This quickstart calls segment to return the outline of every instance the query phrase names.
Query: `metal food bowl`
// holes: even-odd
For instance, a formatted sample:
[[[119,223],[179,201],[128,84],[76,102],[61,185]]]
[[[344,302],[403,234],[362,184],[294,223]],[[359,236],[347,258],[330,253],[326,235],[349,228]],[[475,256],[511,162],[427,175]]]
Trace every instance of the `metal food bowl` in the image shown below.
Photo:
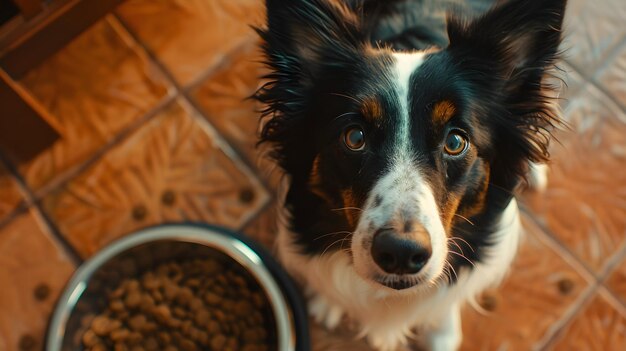
[[[59,299],[50,321],[46,338],[46,351],[69,351],[82,350],[81,339],[83,326],[82,321],[86,316],[100,313],[106,306],[105,287],[116,287],[122,279],[137,278],[145,271],[155,268],[161,263],[187,259],[226,256],[232,259],[249,272],[267,296],[275,324],[272,329],[276,332],[277,351],[310,351],[310,344],[305,305],[293,283],[279,265],[261,246],[242,236],[222,228],[201,224],[171,224],[144,229],[114,242],[81,265],[69,282]]]

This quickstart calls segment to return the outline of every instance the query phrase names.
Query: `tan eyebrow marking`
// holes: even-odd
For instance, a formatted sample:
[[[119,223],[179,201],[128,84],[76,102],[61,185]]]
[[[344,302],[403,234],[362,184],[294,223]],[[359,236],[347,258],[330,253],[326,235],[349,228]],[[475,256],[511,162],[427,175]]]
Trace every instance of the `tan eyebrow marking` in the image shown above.
[[[344,213],[348,221],[351,226],[356,226],[358,219],[358,213],[355,213],[354,209],[358,207],[358,203],[356,197],[351,189],[346,189],[341,191],[341,196],[343,201],[344,209],[343,207]]]
[[[363,103],[361,109],[362,115],[369,119],[376,120],[382,118],[383,110],[382,112],[382,107],[378,99],[374,97],[367,97],[363,99]]]
[[[442,100],[434,104],[432,111],[432,117],[433,121],[437,124],[442,124],[446,123],[449,119],[453,117],[456,112],[456,107],[451,101],[447,100]]]
[[[309,175],[309,184],[311,192],[315,194],[327,202],[327,203],[332,204],[333,200],[322,191],[321,192],[320,186],[322,181],[319,168],[320,158],[318,154],[314,160],[313,164],[312,169]]]

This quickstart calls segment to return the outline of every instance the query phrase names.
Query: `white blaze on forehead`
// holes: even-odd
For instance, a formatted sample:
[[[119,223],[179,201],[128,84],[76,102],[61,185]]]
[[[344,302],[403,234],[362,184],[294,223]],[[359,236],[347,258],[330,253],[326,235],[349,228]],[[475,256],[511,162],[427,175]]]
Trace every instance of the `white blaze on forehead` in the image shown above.
[[[433,195],[432,189],[421,173],[415,162],[411,142],[411,126],[412,118],[409,105],[410,97],[410,78],[424,61],[425,52],[415,52],[413,53],[394,53],[395,64],[394,71],[395,88],[399,99],[400,115],[398,120],[395,150],[389,173],[382,178],[375,187],[374,192],[383,197],[383,204],[390,204],[373,210],[373,218],[386,221],[401,214],[408,213],[410,217],[402,220],[413,220],[425,228],[430,237],[432,256],[428,263],[422,271],[428,279],[432,279],[441,273],[447,252],[447,241],[444,229],[439,216],[439,210]],[[392,213],[375,213],[385,209]]]
[[[410,153],[410,126],[411,118],[409,108],[410,77],[418,68],[422,64],[424,60],[425,53],[421,52],[416,52],[412,53],[393,53],[395,64],[392,71],[394,75],[393,80],[397,94],[399,99],[398,104],[400,112],[397,129],[398,133],[397,137],[396,153],[396,157],[401,158],[409,157]]]
[[[430,185],[419,168],[411,142],[411,124],[413,119],[410,112],[410,98],[411,77],[424,61],[425,53],[421,52],[413,53],[393,53],[394,61],[389,73],[396,100],[392,102],[398,106],[399,114],[394,120],[395,134],[391,136],[394,150],[387,172],[378,180],[370,192],[369,197],[352,240],[353,261],[356,271],[364,277],[384,277],[383,279],[398,279],[392,274],[386,274],[376,265],[370,253],[373,238],[378,229],[390,225],[402,229],[404,223],[409,222],[424,228],[429,235],[432,252],[431,258],[420,272],[407,279],[419,278],[433,283],[442,273],[447,252],[447,238],[439,214],[439,210]]]

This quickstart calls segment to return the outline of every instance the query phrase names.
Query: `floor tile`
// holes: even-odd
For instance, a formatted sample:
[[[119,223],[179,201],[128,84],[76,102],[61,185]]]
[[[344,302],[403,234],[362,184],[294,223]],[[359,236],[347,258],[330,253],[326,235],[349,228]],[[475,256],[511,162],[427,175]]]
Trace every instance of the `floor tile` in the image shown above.
[[[613,59],[609,62],[605,63],[605,65],[598,73],[594,80],[617,101],[621,104],[621,107],[626,109],[626,40],[625,42],[618,51]]]
[[[19,205],[22,200],[22,197],[17,184],[7,170],[0,164],[0,223],[2,223],[4,218],[10,213]]]
[[[536,215],[538,221],[591,269],[598,272],[604,267],[606,261],[626,241],[626,174],[623,167],[626,162],[626,145],[623,140],[626,133],[626,117],[615,104],[591,85],[587,85],[572,99],[565,112],[566,118],[572,129],[558,134],[557,136],[561,144],[554,143],[552,149],[553,162],[549,176],[549,183],[547,191],[541,194],[529,194],[525,199]]]
[[[618,310],[602,296],[598,295],[594,299],[575,319],[566,329],[559,339],[551,349],[555,351],[579,351],[577,350],[592,351],[626,350],[626,315]]]
[[[604,0],[600,3],[583,0],[570,0],[568,4],[565,19],[565,33],[563,46],[564,55],[573,66],[589,77],[601,66],[608,54],[614,50],[626,34],[626,27],[623,23],[626,16],[626,3],[622,0]]]
[[[31,161],[20,166],[28,184],[33,188],[38,189],[53,178],[74,166],[82,163],[120,131],[143,115],[157,103],[166,93],[167,87],[154,68],[127,38],[121,37],[110,22],[104,18],[74,40],[70,44],[30,72],[21,82],[50,113],[59,127],[61,138],[50,148]]]
[[[260,62],[260,52],[257,47],[258,43],[252,41],[247,48],[233,55],[230,64],[222,66],[193,90],[192,95],[197,104],[209,121],[242,155],[271,189],[277,189],[282,174],[267,156],[270,145],[257,145],[259,134],[260,104],[250,98],[255,92],[259,84],[259,77],[263,75],[265,69]]]
[[[258,139],[259,107],[255,101],[249,98],[256,90],[262,68],[259,59],[259,51],[252,43],[249,48],[234,56],[229,64],[223,66],[199,85],[193,93],[194,98],[210,122],[253,164],[257,163],[258,154],[255,146]]]
[[[218,141],[214,140],[189,113],[187,109],[178,103],[174,103],[122,143],[106,154],[91,167],[67,184],[44,198],[44,206],[63,234],[83,256],[88,256],[110,241],[139,228],[165,222],[186,221],[200,221],[239,229],[268,199],[267,193],[251,174],[247,173],[218,147]]]
[[[620,262],[617,267],[609,276],[605,284],[609,290],[613,292],[620,301],[626,306],[626,255]]]
[[[310,319],[311,326],[310,330],[312,342],[312,351],[374,351],[363,338],[355,339],[353,332],[344,331],[340,330],[330,331],[319,325],[314,320]],[[406,348],[402,347],[394,351],[408,351]]]
[[[565,62],[560,62],[557,67],[559,68],[554,72],[554,76],[549,78],[548,83],[558,88],[556,96],[558,99],[559,104],[561,108],[566,108],[567,106],[576,95],[584,86],[588,82],[573,67]]]
[[[587,282],[547,244],[541,230],[528,219],[523,220],[526,233],[511,272],[500,287],[485,293],[476,300],[485,311],[484,315],[468,305],[464,311],[462,320],[464,333],[462,350],[529,350],[551,332],[552,325],[563,317],[566,312],[573,307],[582,290],[586,288]]]
[[[52,240],[49,235],[39,224],[32,213],[27,212],[18,216],[0,228],[0,295],[0,350],[34,350],[41,349],[48,318],[52,310],[56,299],[74,269],[73,265],[70,260]],[[34,348],[19,348],[20,343],[28,343],[30,340],[34,343]]]
[[[263,2],[255,0],[166,0],[162,1],[142,0],[132,0],[124,3],[117,9],[117,13],[170,71],[181,85],[186,85],[203,72],[224,60],[226,55],[243,43],[257,36],[248,25],[258,24],[263,16]]]
[[[276,238],[278,234],[277,217],[277,209],[276,204],[272,203],[267,207],[243,229],[243,233],[265,246],[268,250],[273,251]]]

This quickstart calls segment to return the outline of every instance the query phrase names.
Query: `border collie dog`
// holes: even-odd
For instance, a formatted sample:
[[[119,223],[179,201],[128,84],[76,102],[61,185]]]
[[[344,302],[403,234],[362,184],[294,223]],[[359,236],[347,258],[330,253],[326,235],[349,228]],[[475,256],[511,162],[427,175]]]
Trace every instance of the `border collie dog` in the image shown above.
[[[535,163],[547,162],[550,131],[560,122],[552,88],[546,81],[557,59],[566,0],[505,0],[470,20],[449,14],[439,27],[429,16],[441,2],[425,0],[386,1],[350,0],[267,0],[267,27],[257,29],[264,42],[263,47],[268,68],[267,82],[255,95],[264,105],[261,142],[271,146],[271,156],[286,175],[280,207],[284,210],[277,241],[279,257],[286,268],[306,287],[311,315],[329,329],[349,320],[376,350],[394,350],[417,333],[431,350],[456,350],[461,343],[460,306],[503,278],[516,252],[521,231],[516,192]]]

